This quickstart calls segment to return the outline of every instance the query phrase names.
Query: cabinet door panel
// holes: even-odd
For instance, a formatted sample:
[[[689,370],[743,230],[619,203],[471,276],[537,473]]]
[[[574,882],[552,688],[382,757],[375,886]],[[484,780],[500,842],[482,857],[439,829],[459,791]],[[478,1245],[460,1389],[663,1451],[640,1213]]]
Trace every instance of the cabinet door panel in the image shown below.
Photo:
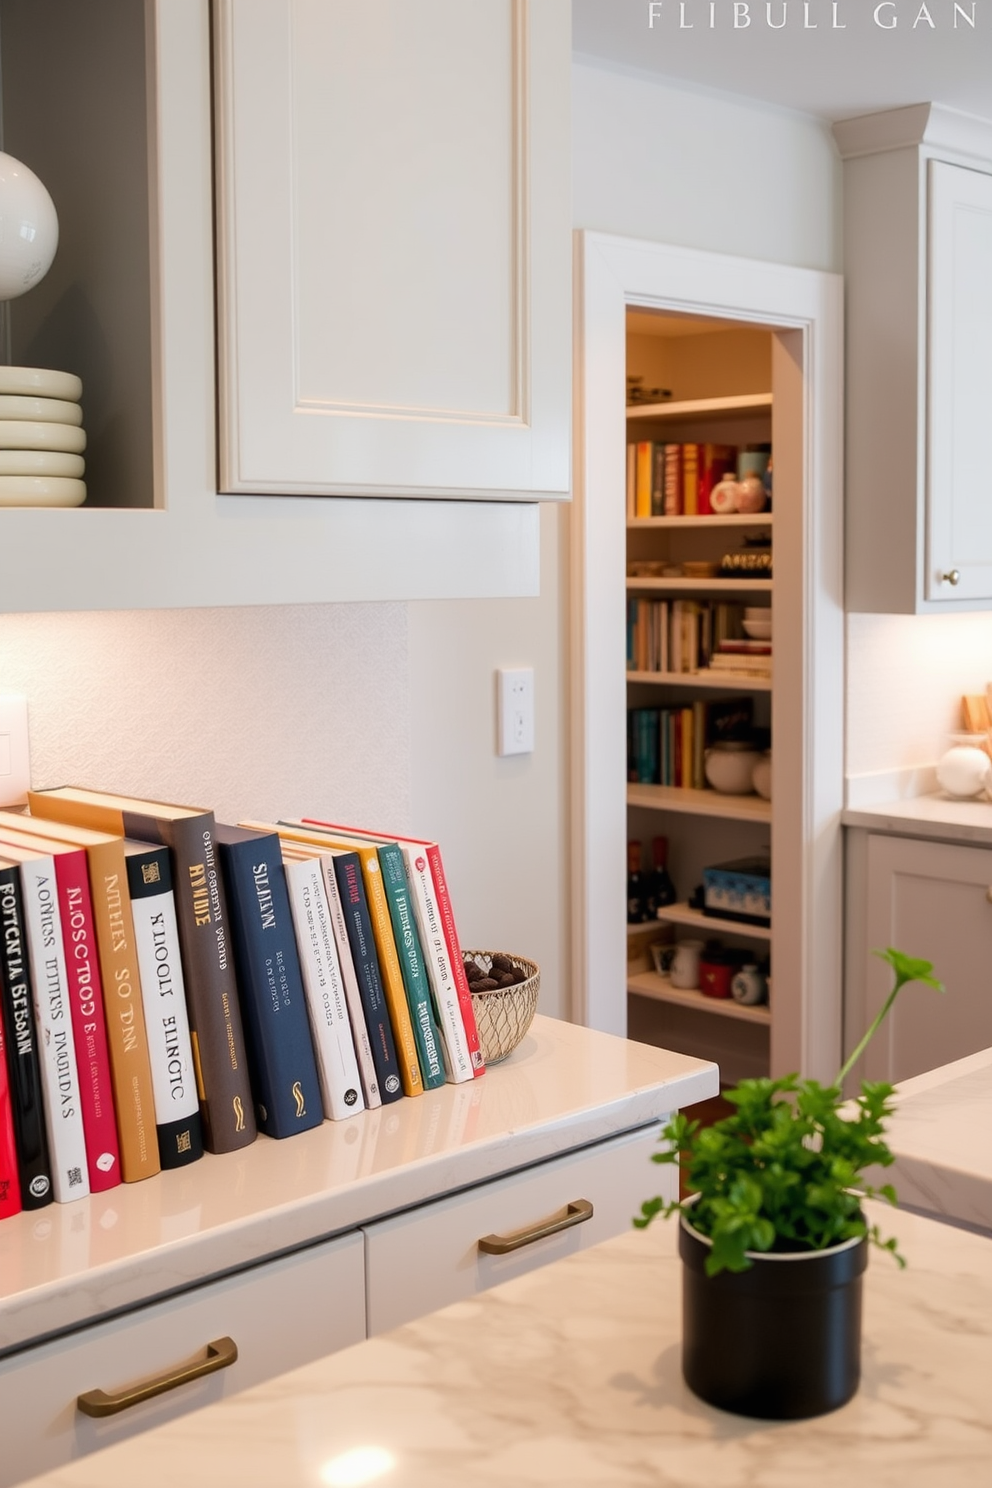
[[[938,162],[929,163],[929,234],[927,540],[926,597],[933,600],[989,599],[992,595],[992,505],[989,501],[988,421],[992,394],[992,176]],[[943,577],[957,571],[958,583]]]
[[[3,1488],[230,1395],[365,1337],[363,1242],[360,1234],[353,1233],[0,1360],[0,1386],[4,1423],[0,1481]],[[98,1388],[113,1393],[136,1381],[169,1370],[203,1352],[206,1344],[224,1336],[232,1337],[238,1349],[238,1360],[229,1367],[107,1417],[94,1419],[77,1411],[77,1396]]]
[[[222,489],[232,491],[442,493],[474,495],[567,493],[569,421],[568,7],[559,0],[492,0],[469,6],[458,0],[237,0],[217,5],[220,346]]]
[[[901,992],[885,1024],[865,1054],[864,1073],[870,1079],[904,1080],[992,1045],[992,906],[987,897],[992,880],[992,850],[872,835],[868,844],[867,943],[869,949],[891,946],[931,961],[947,990],[943,996],[924,986],[910,985]],[[879,1010],[892,984],[889,968],[876,957],[868,955],[865,1014],[869,1021]]]
[[[648,1161],[657,1141],[657,1127],[650,1126],[381,1222],[365,1227],[369,1336],[375,1335],[626,1230],[643,1200],[658,1192],[670,1197],[675,1181],[675,1168],[659,1168]],[[535,1225],[580,1199],[593,1203],[592,1218],[500,1256],[479,1251],[479,1239]]]

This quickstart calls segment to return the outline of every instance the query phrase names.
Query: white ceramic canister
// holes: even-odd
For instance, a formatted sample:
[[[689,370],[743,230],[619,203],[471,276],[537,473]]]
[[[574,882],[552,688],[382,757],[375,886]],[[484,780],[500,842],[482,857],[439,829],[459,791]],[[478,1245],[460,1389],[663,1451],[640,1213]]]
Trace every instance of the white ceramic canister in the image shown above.
[[[765,800],[771,800],[772,792],[772,771],[771,750],[765,750],[754,765],[752,773],[752,786],[755,792]]]
[[[735,475],[728,472],[712,489],[710,493],[710,505],[713,512],[719,515],[726,515],[736,511],[739,486]]]
[[[734,1000],[743,1005],[755,1005],[764,1001],[766,994],[766,979],[756,963],[749,963],[742,966],[733,979],[731,985],[731,994]]]
[[[722,740],[707,749],[704,756],[704,773],[709,784],[718,792],[738,795],[751,793],[754,768],[761,758],[761,753],[746,741]]]
[[[761,476],[755,473],[751,473],[744,476],[738,483],[735,508],[737,512],[747,514],[758,513],[765,508],[767,501],[767,496]]]

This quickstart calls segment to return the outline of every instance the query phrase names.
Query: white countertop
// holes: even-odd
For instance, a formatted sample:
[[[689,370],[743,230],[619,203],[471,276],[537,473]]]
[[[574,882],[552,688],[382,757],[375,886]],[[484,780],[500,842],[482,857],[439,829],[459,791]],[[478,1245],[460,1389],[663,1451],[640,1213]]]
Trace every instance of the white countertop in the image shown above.
[[[875,1174],[876,1181],[892,1181],[901,1203],[958,1223],[976,1226],[992,1234],[992,1048],[901,1083],[896,1087],[895,1112],[888,1124],[888,1143],[896,1158],[895,1166]]]
[[[854,1400],[837,1412],[806,1422],[765,1423],[722,1413],[695,1399],[680,1374],[680,1274],[673,1223],[625,1235],[490,1291],[34,1480],[38,1488],[172,1488],[176,1483],[210,1483],[222,1488],[300,1488],[360,1481],[382,1488],[465,1488],[466,1484],[539,1488],[570,1483],[592,1488],[774,1488],[806,1481],[823,1488],[916,1488],[944,1482],[956,1488],[988,1488],[992,1458],[992,1240],[875,1204],[870,1207],[884,1234],[897,1233],[909,1265],[901,1272],[887,1255],[873,1253],[866,1276],[862,1385]],[[376,1451],[385,1470],[363,1478],[341,1472],[355,1450]]]
[[[15,1215],[0,1224],[0,1353],[379,1217],[653,1121],[663,1114],[718,1092],[716,1064],[537,1016],[518,1051],[470,1083],[452,1085],[277,1142],[261,1136],[250,1147],[67,1204]]]
[[[984,799],[955,799],[942,792],[932,794],[899,799],[879,804],[850,807],[843,811],[841,821],[844,826],[865,828],[879,832],[992,845],[992,802]]]

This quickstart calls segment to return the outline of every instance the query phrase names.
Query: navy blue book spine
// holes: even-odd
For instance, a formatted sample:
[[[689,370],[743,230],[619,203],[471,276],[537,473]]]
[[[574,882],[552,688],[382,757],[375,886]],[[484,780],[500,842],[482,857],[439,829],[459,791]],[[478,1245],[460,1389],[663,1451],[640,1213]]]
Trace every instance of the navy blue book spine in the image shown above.
[[[362,1001],[382,1103],[387,1104],[402,1097],[403,1093],[393,1032],[385,996],[362,877],[361,862],[357,853],[346,852],[334,855],[334,867]]]
[[[279,1139],[319,1125],[324,1117],[305,996],[278,837],[275,833],[261,833],[217,824],[216,841],[227,892],[238,981],[258,1127],[268,1135]]]

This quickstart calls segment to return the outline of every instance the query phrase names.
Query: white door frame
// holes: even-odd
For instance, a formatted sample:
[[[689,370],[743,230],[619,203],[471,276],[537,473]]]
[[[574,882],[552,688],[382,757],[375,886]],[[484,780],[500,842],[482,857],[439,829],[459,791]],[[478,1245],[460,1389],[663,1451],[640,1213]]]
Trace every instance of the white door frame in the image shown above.
[[[842,280],[835,275],[590,232],[576,233],[575,460],[571,532],[572,943],[575,1021],[617,1034],[626,1031],[625,426],[625,311],[631,305],[753,322],[776,330],[772,373],[780,419],[776,436],[776,526],[775,544],[776,682],[773,698],[774,792],[772,843],[774,875],[772,1072],[795,1070],[829,1081],[839,1068],[841,1044],[843,725],[844,709]],[[787,452],[798,501],[781,488],[787,433],[802,430]]]

